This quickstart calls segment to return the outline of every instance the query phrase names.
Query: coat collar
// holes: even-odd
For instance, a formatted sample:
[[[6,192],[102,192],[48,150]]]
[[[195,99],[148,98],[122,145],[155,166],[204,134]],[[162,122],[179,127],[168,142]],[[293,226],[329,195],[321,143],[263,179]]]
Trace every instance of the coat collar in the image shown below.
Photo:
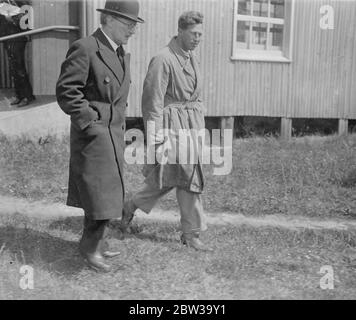
[[[189,73],[189,69],[187,68],[186,67],[189,62],[190,64],[190,60],[192,56],[192,52],[191,51],[187,52],[182,49],[178,44],[177,42],[177,38],[176,36],[172,38],[168,46],[172,51],[175,55],[176,57],[183,69]]]
[[[100,29],[97,29],[93,35],[97,42],[98,48],[98,53],[102,60],[113,73],[121,85],[125,77],[125,73],[118,58],[116,53],[113,49],[111,45],[106,37]],[[128,55],[125,55],[124,60],[124,65],[126,71],[127,69]]]
[[[115,52],[116,52],[116,51],[119,46],[112,40],[110,38],[101,27],[100,29],[102,33],[108,41]]]
[[[192,66],[195,72],[196,80],[196,84],[194,93],[192,94],[191,101],[195,101],[199,96],[201,92],[201,76],[199,66],[197,59],[195,55],[192,51],[187,52],[182,49],[178,44],[177,42],[177,38],[176,36],[171,39],[171,40],[168,46],[174,54],[179,62],[183,69],[190,74],[189,69],[186,69],[186,66],[190,59]]]

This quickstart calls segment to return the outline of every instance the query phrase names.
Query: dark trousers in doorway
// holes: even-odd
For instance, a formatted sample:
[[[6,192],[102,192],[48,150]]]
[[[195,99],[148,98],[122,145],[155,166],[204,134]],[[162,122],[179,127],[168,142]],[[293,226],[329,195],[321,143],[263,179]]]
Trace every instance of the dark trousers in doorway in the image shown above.
[[[26,70],[25,61],[25,50],[27,41],[9,41],[5,43],[5,47],[9,60],[10,67],[10,71],[14,84],[16,97],[20,99],[26,98],[31,99],[33,96],[33,90]]]

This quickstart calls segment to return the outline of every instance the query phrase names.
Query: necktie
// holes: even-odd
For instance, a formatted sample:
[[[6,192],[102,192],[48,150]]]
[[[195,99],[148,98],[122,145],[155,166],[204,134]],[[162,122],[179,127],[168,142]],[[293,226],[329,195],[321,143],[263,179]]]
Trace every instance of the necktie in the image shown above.
[[[119,46],[116,51],[117,53],[117,55],[124,71],[125,71],[124,66],[124,60],[125,52],[122,46]]]

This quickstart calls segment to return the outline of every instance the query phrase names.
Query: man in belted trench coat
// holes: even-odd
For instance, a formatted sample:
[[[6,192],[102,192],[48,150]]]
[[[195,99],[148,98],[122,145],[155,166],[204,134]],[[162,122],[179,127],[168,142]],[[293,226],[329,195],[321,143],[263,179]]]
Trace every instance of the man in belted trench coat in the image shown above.
[[[182,161],[181,154],[191,154],[193,149],[186,148],[179,137],[179,132],[184,132],[192,136],[196,146],[202,151],[201,139],[198,143],[198,136],[193,134],[205,130],[204,115],[204,108],[202,98],[202,83],[198,61],[193,52],[199,44],[203,33],[203,17],[200,12],[190,11],[182,14],[178,22],[178,35],[151,60],[144,83],[142,99],[142,111],[146,132],[149,149],[151,140],[156,147],[157,163],[146,164],[144,168],[145,186],[129,200],[125,203],[122,221],[123,226],[128,228],[137,208],[147,213],[151,211],[158,199],[175,188],[180,210],[182,234],[182,243],[197,250],[206,251],[212,251],[212,249],[203,243],[199,237],[201,232],[207,230],[206,221],[203,209],[201,194],[204,187],[204,182],[201,158],[196,156],[195,161]],[[168,156],[172,161],[165,163],[159,160],[165,149],[164,145],[166,140],[170,141],[171,147],[179,145],[179,148],[174,148],[179,156]],[[165,135],[161,129],[169,129],[172,134]],[[151,130],[149,122],[154,125],[155,130]]]
[[[111,269],[104,258],[114,256],[120,253],[108,251],[105,239],[107,226],[110,219],[121,217],[124,197],[123,167],[124,153],[125,113],[130,84],[130,55],[124,53],[122,46],[127,44],[129,38],[134,34],[137,23],[143,23],[142,19],[138,17],[139,5],[137,1],[119,1],[107,1],[104,9],[97,9],[101,14],[101,27],[92,35],[73,43],[62,66],[56,89],[57,100],[62,110],[71,117],[70,141],[70,169],[67,205],[76,207],[83,208],[85,213],[83,235],[79,246],[80,252],[90,266],[97,270],[107,272]]]

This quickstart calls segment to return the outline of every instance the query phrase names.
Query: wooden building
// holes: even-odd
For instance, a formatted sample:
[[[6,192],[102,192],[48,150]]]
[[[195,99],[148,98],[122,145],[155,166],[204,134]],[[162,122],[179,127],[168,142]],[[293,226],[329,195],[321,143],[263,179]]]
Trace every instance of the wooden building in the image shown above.
[[[204,80],[204,93],[208,116],[224,117],[251,116],[281,117],[283,134],[290,135],[292,118],[338,118],[340,131],[346,130],[348,119],[356,119],[356,0],[140,0],[140,16],[147,22],[138,28],[136,34],[131,38],[126,50],[132,53],[132,84],[127,117],[141,117],[140,102],[143,82],[150,59],[159,49],[165,46],[176,33],[178,16],[185,10],[198,10],[204,14],[204,39],[197,53],[199,57]],[[90,34],[99,26],[99,14],[95,9],[104,6],[106,0],[58,1],[33,0],[34,18],[34,30],[52,25],[78,27],[78,30],[63,31],[59,28],[46,32],[34,34],[28,49],[29,67],[36,95],[53,95],[61,63],[70,44],[76,38]],[[3,52],[0,45],[0,88],[10,86]]]

